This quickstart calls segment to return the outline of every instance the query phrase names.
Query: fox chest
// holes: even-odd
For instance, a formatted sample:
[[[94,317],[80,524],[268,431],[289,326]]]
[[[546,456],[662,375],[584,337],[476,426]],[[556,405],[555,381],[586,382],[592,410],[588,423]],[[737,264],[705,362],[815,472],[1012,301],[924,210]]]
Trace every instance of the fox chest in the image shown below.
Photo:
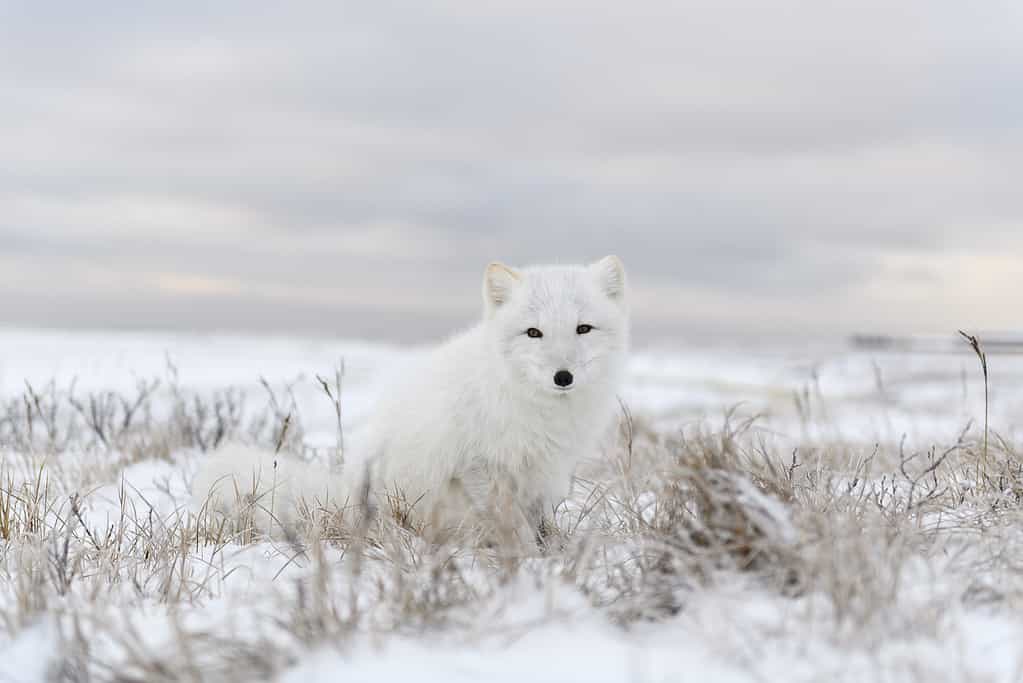
[[[470,459],[487,461],[492,466],[518,473],[536,470],[538,477],[551,468],[558,469],[567,461],[574,461],[579,451],[586,448],[588,440],[579,427],[579,422],[574,415],[566,411],[544,410],[540,407],[528,407],[496,414],[477,413],[464,427],[464,452]]]

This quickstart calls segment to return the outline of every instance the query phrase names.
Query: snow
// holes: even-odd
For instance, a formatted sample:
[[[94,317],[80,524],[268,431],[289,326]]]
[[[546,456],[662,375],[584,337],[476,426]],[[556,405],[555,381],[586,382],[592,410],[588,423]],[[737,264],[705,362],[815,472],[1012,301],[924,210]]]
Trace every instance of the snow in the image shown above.
[[[38,681],[46,681],[51,668],[58,657],[58,645],[55,630],[51,622],[44,619],[22,630],[10,641],[5,644],[0,638],[0,651],[3,655],[0,659],[0,681],[15,683],[34,683]]]
[[[801,432],[794,396],[805,394],[826,404],[812,407],[812,418],[837,434],[863,441],[898,438],[904,433],[922,439],[951,435],[969,418],[983,414],[983,386],[978,362],[964,343],[961,354],[852,351],[836,343],[807,348],[735,346],[642,351],[634,354],[625,397],[637,413],[668,416],[674,421],[720,416],[726,409],[739,405],[748,412],[770,414],[773,427],[793,436]],[[181,384],[201,393],[233,385],[262,400],[261,377],[277,386],[292,385],[307,428],[323,437],[334,434],[333,409],[324,398],[314,376],[333,377],[333,369],[343,358],[346,421],[356,426],[370,406],[378,381],[417,349],[343,340],[206,334],[124,333],[0,330],[0,396],[20,396],[27,382],[38,388],[55,379],[67,385],[74,379],[78,392],[109,390],[131,394],[139,378],[166,377],[169,361],[177,368]],[[1005,429],[1016,428],[1015,419],[1023,409],[1023,354],[990,357],[992,421]]]
[[[1020,650],[1023,622],[1012,610],[940,603],[959,589],[944,582],[932,563],[907,562],[895,588],[901,609],[934,615],[929,632],[913,632],[920,620],[878,625],[876,644],[844,644],[835,607],[812,593],[788,598],[738,579],[689,596],[683,610],[672,618],[620,626],[591,606],[575,587],[552,580],[539,587],[523,578],[503,587],[485,603],[492,608],[460,617],[472,627],[357,630],[324,643],[306,643],[295,633],[278,680],[292,682],[348,680],[491,681],[1018,680],[1023,667]],[[807,439],[846,444],[868,453],[873,444],[905,442],[911,446],[952,443],[969,420],[983,422],[984,392],[977,359],[971,354],[856,351],[833,344],[814,348],[740,346],[641,350],[635,353],[624,398],[636,417],[672,434],[703,421],[720,425],[727,411],[763,416],[759,428],[765,439],[788,446]],[[345,366],[343,403],[345,430],[357,429],[384,375],[418,350],[350,340],[179,334],[0,330],[0,402],[17,399],[29,384],[38,390],[51,381],[82,396],[106,390],[131,395],[139,378],[167,378],[172,364],[182,387],[203,396],[230,386],[243,390],[250,412],[266,405],[263,377],[275,390],[290,392],[302,421],[306,446],[332,447],[336,430],[334,410],[316,383],[316,374],[330,377],[341,358]],[[258,646],[261,638],[280,639],[272,621],[322,565],[282,541],[197,547],[173,568],[136,567],[119,577],[104,604],[89,608],[92,618],[123,625],[152,653],[182,647],[181,629],[225,633]],[[139,519],[169,520],[184,513],[199,452],[185,449],[133,462],[127,454],[110,454],[111,476],[76,459],[72,448],[60,466],[82,481],[102,479],[82,490],[84,526],[98,534],[117,526],[125,499]],[[89,585],[99,592],[103,577],[82,577],[81,593],[72,592],[24,623],[0,623],[0,681],[45,681],[61,653],[59,619],[86,603]],[[991,356],[991,426],[1011,441],[1023,425],[1023,356]],[[11,543],[0,550],[0,613],[17,614],[18,586],[28,579],[26,557]],[[759,506],[765,519],[783,521],[785,543],[797,543],[786,506],[747,485],[739,493]],[[150,599],[157,582],[194,581],[197,599],[180,604]],[[329,545],[323,550],[331,591],[346,591],[348,562]],[[1,442],[5,477],[22,467],[22,457],[41,462],[42,453],[17,453]],[[973,577],[1011,592],[1004,569],[982,567]],[[126,643],[98,637],[93,655],[124,656]],[[131,581],[152,581],[136,590]]]

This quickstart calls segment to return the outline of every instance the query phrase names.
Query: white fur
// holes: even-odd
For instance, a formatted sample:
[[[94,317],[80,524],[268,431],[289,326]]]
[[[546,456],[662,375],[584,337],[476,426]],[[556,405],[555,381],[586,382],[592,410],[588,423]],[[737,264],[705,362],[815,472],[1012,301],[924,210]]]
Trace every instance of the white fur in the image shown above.
[[[517,270],[495,263],[486,269],[483,288],[485,314],[482,322],[432,351],[386,388],[354,453],[346,464],[343,483],[330,479],[326,471],[294,473],[294,463],[278,469],[277,490],[287,510],[279,510],[277,518],[288,518],[301,495],[353,500],[368,471],[371,491],[383,505],[387,495],[400,490],[417,520],[433,527],[459,526],[496,507],[495,502],[514,504],[507,514],[518,515],[533,530],[569,492],[573,472],[582,458],[593,454],[615,418],[617,390],[623,374],[629,338],[624,268],[616,257],[608,257],[591,266],[550,266]],[[260,466],[265,475],[272,458],[234,450],[210,462],[193,487],[198,501],[217,479],[252,483],[252,470]],[[560,390],[553,380],[558,370],[569,370],[576,378],[570,390]],[[577,327],[585,324],[594,327],[588,334],[577,334]],[[529,327],[542,331],[542,339],[526,335]],[[221,510],[228,501],[217,498],[210,507]]]
[[[290,457],[278,456],[272,453],[233,443],[221,447],[215,455],[204,460],[192,484],[194,512],[232,515],[240,523],[272,534],[293,526],[299,521],[301,505],[323,507],[342,504],[346,492],[340,477],[323,468],[316,467]]]

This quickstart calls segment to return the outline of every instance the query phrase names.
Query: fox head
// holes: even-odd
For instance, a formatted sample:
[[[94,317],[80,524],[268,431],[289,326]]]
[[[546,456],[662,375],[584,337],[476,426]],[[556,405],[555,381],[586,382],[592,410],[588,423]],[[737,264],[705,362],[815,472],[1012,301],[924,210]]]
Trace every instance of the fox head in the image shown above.
[[[504,367],[517,384],[537,392],[566,399],[572,394],[597,392],[613,394],[623,372],[629,339],[625,269],[617,257],[609,256],[589,266],[544,266],[517,270],[499,263],[491,263],[486,269],[483,285],[486,323]]]

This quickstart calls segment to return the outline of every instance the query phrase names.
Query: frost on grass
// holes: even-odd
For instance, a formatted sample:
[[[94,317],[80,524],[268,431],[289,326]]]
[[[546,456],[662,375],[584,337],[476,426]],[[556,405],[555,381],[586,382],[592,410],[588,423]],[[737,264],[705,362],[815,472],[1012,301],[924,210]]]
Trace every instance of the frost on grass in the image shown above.
[[[794,442],[779,436],[757,418],[732,412],[714,420],[684,423],[632,414],[624,404],[616,441],[580,471],[573,497],[556,511],[535,548],[500,543],[502,529],[475,530],[444,542],[429,542],[408,523],[407,502],[397,490],[389,507],[355,515],[349,507],[307,500],[300,524],[282,537],[261,538],[244,513],[230,520],[188,510],[190,481],[200,460],[222,443],[239,440],[326,464],[342,449],[343,433],[330,447],[311,448],[292,390],[263,382],[255,396],[233,388],[197,393],[182,385],[173,366],[158,380],[139,381],[134,393],[88,393],[55,382],[4,398],[0,410],[0,644],[0,680],[135,681],[384,678],[436,674],[437,680],[519,680],[523,678],[607,680],[1013,680],[1021,671],[1015,644],[1023,633],[1020,533],[1023,462],[1012,441],[992,434],[983,453],[984,430],[965,423],[949,443],[921,446],[830,438],[826,423]],[[827,413],[807,392],[799,411]]]

